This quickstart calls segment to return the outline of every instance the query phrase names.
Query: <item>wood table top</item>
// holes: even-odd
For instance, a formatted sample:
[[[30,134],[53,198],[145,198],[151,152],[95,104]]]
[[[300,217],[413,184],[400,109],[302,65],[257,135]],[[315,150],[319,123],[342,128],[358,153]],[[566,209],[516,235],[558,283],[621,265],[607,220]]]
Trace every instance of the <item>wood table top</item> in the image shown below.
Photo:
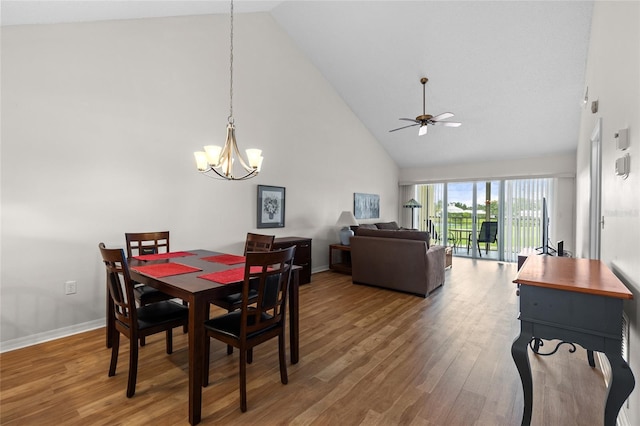
[[[539,255],[530,255],[527,259],[513,282],[523,285],[529,285],[590,294],[599,295],[621,299],[633,299],[633,294],[613,273],[601,260],[585,259]]]

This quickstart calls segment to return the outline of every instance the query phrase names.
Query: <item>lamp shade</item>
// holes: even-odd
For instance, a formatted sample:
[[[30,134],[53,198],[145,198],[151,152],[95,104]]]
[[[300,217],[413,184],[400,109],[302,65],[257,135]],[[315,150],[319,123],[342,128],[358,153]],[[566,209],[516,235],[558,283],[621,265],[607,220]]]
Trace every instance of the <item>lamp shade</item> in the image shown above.
[[[352,212],[350,211],[343,211],[340,215],[336,224],[337,226],[346,227],[353,226],[357,226],[358,224]]]
[[[416,200],[412,198],[412,199],[406,202],[403,206],[405,208],[421,208],[422,206]]]

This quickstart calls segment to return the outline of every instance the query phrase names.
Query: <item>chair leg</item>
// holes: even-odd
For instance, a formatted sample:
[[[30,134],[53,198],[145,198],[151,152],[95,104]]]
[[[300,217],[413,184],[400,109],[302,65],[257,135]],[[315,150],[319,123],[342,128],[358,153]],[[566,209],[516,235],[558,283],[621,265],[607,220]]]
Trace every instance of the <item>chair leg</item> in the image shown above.
[[[141,336],[143,337],[140,337],[140,346],[144,346],[146,345],[145,336]]]
[[[233,351],[234,349],[232,345],[227,345],[227,355],[229,355],[233,354]],[[233,310],[232,309],[228,309],[228,313],[233,312]]]
[[[279,352],[279,362],[280,366],[281,384],[288,384],[288,379],[286,363],[286,359],[285,352],[286,354],[285,346],[285,342],[284,327],[282,333],[278,336]]]
[[[246,383],[247,356],[247,350],[243,348],[240,348],[240,370],[239,374],[240,386],[240,404],[242,413],[247,411]]]
[[[253,362],[253,348],[252,348],[247,351],[247,363],[250,364]]]
[[[116,331],[112,334],[111,341],[111,347],[112,351],[109,371],[108,376],[110,377],[116,375],[116,370],[118,357],[120,337],[120,332]]]
[[[207,387],[209,383],[209,379],[210,347],[210,339],[208,335],[205,336],[204,353],[204,358],[203,379],[202,386]]]
[[[133,397],[135,393],[136,381],[137,377],[138,355],[138,343],[137,339],[132,338],[130,341],[130,348],[129,371],[127,388],[127,392],[126,394],[128,398]]]
[[[166,353],[168,354],[172,354],[172,329],[168,329],[166,332]]]

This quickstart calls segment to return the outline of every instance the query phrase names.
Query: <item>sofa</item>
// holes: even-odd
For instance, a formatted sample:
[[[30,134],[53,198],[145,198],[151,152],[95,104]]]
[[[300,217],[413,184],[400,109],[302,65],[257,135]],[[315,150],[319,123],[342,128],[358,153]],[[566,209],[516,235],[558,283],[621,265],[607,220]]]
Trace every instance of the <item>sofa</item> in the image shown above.
[[[434,290],[444,284],[445,274],[445,250],[444,246],[430,245],[429,233],[414,230],[392,229],[372,229],[360,226],[355,231],[355,235],[350,238],[352,270],[352,280],[354,284],[365,284],[414,294],[426,297]]]

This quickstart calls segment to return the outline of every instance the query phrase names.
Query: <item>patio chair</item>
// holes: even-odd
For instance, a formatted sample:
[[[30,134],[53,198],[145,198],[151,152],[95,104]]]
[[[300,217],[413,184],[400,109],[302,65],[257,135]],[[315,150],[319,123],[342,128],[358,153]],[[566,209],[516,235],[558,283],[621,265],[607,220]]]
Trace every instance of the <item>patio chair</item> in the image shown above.
[[[488,254],[488,245],[497,241],[498,222],[493,222],[487,221],[482,223],[480,231],[478,235],[477,242],[478,251],[480,258],[481,256],[480,243],[486,243],[485,254]],[[471,243],[471,233],[468,238],[467,250],[469,250]]]

